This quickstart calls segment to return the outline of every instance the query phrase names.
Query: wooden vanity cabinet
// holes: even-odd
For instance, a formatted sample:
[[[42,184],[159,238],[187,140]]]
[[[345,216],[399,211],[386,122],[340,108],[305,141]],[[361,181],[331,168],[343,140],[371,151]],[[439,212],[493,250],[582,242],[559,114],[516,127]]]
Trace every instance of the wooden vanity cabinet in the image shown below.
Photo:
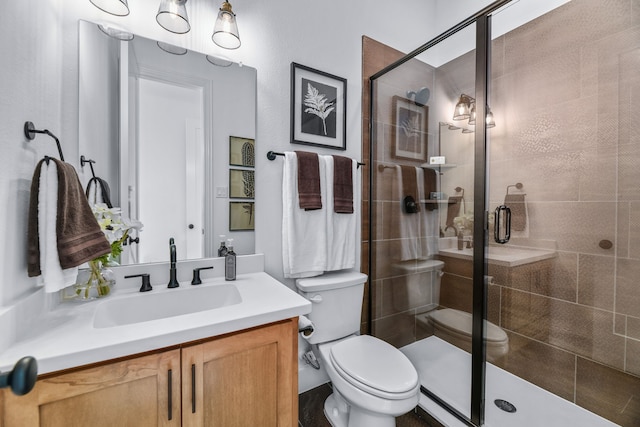
[[[236,426],[293,427],[298,426],[297,361],[297,319],[249,330],[240,334],[234,334],[182,348],[182,366],[183,426],[194,427],[219,426],[232,427]]]
[[[7,389],[3,389],[3,427],[58,427],[87,426],[98,427],[129,426],[134,427],[181,426],[180,407],[180,349],[175,349],[154,354],[134,358],[56,375],[48,375],[37,381],[33,391],[23,396],[16,396]]]
[[[253,426],[294,427],[298,425],[297,342],[297,317],[263,326],[194,343],[186,344],[178,348],[78,370],[45,376],[38,380],[33,390],[25,396],[15,396],[7,389],[2,390],[0,427],[94,427],[217,426],[232,427]]]

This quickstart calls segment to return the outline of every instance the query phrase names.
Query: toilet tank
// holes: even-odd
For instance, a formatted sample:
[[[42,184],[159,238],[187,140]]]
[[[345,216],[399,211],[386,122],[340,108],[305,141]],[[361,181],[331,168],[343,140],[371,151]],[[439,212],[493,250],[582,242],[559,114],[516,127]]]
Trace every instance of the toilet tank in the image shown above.
[[[312,310],[308,317],[314,325],[314,334],[307,340],[313,344],[331,341],[359,332],[360,328],[364,286],[368,276],[358,272],[337,272],[311,278],[297,279],[296,285],[300,294],[312,302]]]

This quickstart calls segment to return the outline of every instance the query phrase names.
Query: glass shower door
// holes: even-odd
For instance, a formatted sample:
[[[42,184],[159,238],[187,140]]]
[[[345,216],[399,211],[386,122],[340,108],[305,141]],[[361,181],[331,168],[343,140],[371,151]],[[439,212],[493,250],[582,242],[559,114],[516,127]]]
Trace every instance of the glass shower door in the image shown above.
[[[476,23],[470,22],[425,48],[406,57],[404,62],[377,74],[371,80],[371,200],[370,269],[371,333],[401,349],[412,361],[419,372],[425,393],[440,401],[462,419],[472,419],[472,362],[473,264],[478,250],[483,253],[483,237],[476,242],[474,177],[476,173],[474,121],[476,89]],[[456,340],[448,327],[451,321],[467,332],[468,340]],[[481,359],[475,370],[483,370]]]

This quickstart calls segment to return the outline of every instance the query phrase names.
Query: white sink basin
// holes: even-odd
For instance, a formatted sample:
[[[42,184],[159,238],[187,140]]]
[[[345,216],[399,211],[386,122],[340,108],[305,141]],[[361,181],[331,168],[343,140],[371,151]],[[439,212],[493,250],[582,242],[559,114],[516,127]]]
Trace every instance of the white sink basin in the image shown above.
[[[236,286],[232,284],[205,285],[156,290],[146,293],[138,293],[107,300],[100,303],[96,308],[93,324],[94,328],[105,328],[138,323],[184,315],[226,307],[241,303],[242,299]]]
[[[509,267],[513,267],[527,264],[552,258],[556,256],[556,252],[553,250],[523,247],[508,245],[498,246],[490,245],[488,252],[488,260],[489,264],[499,265]],[[466,241],[465,248],[461,250],[457,250],[457,239],[453,238],[441,238],[439,241],[439,255],[446,256],[460,259],[473,260],[473,248],[466,248]]]

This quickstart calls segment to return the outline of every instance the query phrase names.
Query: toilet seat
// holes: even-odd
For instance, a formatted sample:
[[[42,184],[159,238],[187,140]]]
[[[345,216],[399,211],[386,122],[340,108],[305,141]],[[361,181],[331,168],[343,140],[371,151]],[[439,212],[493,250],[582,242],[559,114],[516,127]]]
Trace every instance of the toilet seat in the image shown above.
[[[439,328],[455,336],[470,340],[472,333],[472,315],[466,312],[454,309],[447,308],[447,309],[436,310],[428,314],[429,319]],[[504,330],[491,322],[487,321],[485,324],[485,339],[487,345],[504,345],[508,340],[508,336]]]
[[[396,348],[381,340],[368,335],[360,335],[344,340],[332,346],[330,350],[330,358],[334,368],[344,380],[361,390],[381,398],[392,400],[406,399],[415,395],[418,382],[417,372],[407,357]]]

